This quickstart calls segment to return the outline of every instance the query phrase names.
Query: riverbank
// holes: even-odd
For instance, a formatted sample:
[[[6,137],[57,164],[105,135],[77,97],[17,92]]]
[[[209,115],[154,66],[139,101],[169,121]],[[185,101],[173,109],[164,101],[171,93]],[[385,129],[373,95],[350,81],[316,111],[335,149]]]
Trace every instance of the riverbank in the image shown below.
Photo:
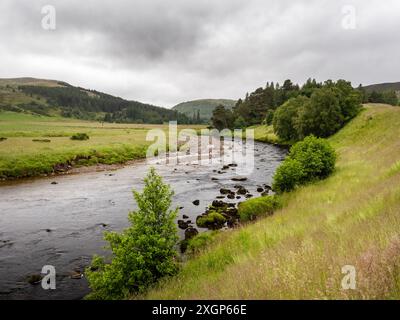
[[[399,267],[400,247],[400,143],[398,138],[400,134],[400,108],[378,105],[368,105],[365,110],[338,133],[329,139],[339,156],[335,173],[326,180],[300,188],[282,196],[283,208],[276,211],[274,215],[230,232],[221,233],[212,238],[212,242],[196,256],[183,265],[178,277],[164,281],[142,298],[151,299],[400,299]],[[344,290],[341,286],[343,276],[341,268],[346,265],[354,266],[357,274],[356,290]]]
[[[157,128],[168,132],[168,125],[128,124],[116,124],[87,121],[58,117],[37,116],[3,111],[0,115],[0,180],[9,180],[40,176],[54,175],[91,170],[119,168],[130,161],[145,158],[147,147],[152,142],[146,142],[146,135],[149,130]],[[82,141],[69,139],[76,133],[86,133],[90,139]],[[190,126],[179,126],[180,130]],[[194,126],[195,130],[204,126]],[[93,169],[80,169],[93,166]]]

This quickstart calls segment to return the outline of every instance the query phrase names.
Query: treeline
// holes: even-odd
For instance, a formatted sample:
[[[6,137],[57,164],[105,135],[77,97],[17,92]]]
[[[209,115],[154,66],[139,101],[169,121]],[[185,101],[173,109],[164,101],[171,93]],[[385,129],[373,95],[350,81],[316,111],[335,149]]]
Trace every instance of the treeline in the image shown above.
[[[61,108],[62,116],[83,119],[92,118],[94,114],[105,113],[103,120],[107,122],[136,123],[146,123],[159,124],[170,121],[176,120],[180,123],[185,124],[189,124],[196,120],[191,119],[184,115],[175,111],[135,101],[129,101],[93,90],[86,90],[82,88],[70,86],[62,87],[21,86],[18,88],[28,95],[35,95],[45,97],[50,108]]]
[[[360,111],[363,98],[363,92],[352,87],[350,82],[343,80],[334,81],[330,80],[320,83],[314,79],[310,79],[301,87],[287,79],[283,85],[268,83],[265,88],[259,88],[251,94],[247,94],[244,100],[240,99],[231,112],[220,106],[213,111],[212,123],[217,129],[228,128],[242,128],[253,125],[264,123],[269,125],[273,124],[275,133],[283,140],[290,141],[300,140],[309,135],[314,135],[318,137],[327,137],[337,131]]]
[[[360,84],[360,87],[358,88],[362,95],[362,99],[363,103],[381,103],[396,106],[400,105],[400,102],[399,97],[395,90],[376,91],[376,90],[369,91],[365,90]]]

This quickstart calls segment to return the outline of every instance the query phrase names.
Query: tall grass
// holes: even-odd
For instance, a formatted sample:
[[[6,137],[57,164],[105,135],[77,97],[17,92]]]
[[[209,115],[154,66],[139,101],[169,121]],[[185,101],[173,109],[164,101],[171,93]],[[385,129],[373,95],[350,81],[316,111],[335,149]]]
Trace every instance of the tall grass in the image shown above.
[[[330,140],[339,155],[336,172],[327,179],[298,189],[282,196],[283,207],[273,215],[237,230],[218,234],[210,245],[194,258],[184,264],[178,276],[164,281],[142,298],[153,299],[400,299],[400,172],[398,164],[400,160],[400,108],[384,106],[367,106],[363,112]],[[356,269],[356,290],[345,290],[340,286],[344,275],[340,272],[344,265],[353,265]]]

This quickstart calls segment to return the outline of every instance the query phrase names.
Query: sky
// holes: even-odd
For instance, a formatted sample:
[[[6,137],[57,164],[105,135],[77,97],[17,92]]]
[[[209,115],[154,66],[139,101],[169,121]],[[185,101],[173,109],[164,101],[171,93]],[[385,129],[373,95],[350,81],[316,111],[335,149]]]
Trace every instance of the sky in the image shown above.
[[[311,77],[319,81],[343,79],[352,81],[353,85],[400,81],[400,0],[256,0],[90,0],[81,1],[73,0],[0,0],[0,78],[27,77],[62,80],[74,85],[168,108],[180,102],[205,98],[240,98],[271,81],[282,83],[286,78],[301,84]]]

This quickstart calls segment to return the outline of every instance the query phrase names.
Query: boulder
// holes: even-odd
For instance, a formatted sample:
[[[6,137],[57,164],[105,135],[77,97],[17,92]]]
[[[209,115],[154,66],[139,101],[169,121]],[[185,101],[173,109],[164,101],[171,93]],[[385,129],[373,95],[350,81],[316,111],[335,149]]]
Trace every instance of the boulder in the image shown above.
[[[220,193],[226,195],[226,194],[230,194],[232,192],[228,189],[222,188],[220,189]]]
[[[39,274],[32,274],[27,277],[27,282],[32,285],[36,285],[40,283],[42,279],[42,276]]]
[[[242,195],[244,195],[248,193],[248,190],[246,188],[242,187],[237,190],[237,194]]]
[[[228,205],[224,202],[220,200],[215,200],[212,202],[212,206],[216,208],[220,208],[225,206]]]
[[[197,206],[200,204],[200,200],[194,200],[192,203]]]
[[[178,226],[179,228],[184,230],[188,228],[189,226],[188,222],[186,222],[182,220],[178,220]]]
[[[245,181],[249,178],[245,177],[235,177],[230,180],[235,181],[241,182]]]
[[[198,234],[198,230],[193,227],[190,227],[185,230],[185,240],[187,240],[191,239],[197,235]]]

